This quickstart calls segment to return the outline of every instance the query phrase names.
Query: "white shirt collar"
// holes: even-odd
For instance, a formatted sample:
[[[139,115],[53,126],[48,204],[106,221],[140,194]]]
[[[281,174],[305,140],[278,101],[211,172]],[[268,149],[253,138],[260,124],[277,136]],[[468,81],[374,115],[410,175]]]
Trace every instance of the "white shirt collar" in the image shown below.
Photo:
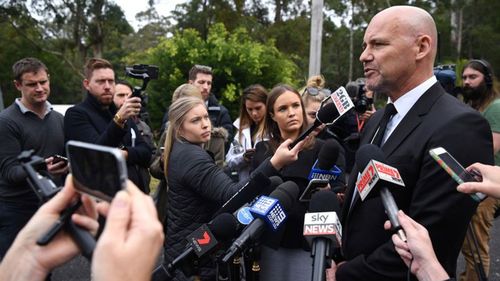
[[[397,113],[390,120],[387,125],[386,131],[383,138],[382,145],[387,140],[394,130],[414,105],[425,92],[438,81],[434,75],[428,79],[411,90],[404,94],[400,97],[393,103],[397,111]],[[391,102],[390,97],[387,102],[389,103]]]
[[[24,105],[21,101],[21,98],[16,98],[15,101],[19,108],[22,113],[25,114],[28,112],[36,113],[31,110]],[[49,112],[53,110],[52,104],[48,101],[46,101],[45,104],[45,109],[44,116],[46,116]]]

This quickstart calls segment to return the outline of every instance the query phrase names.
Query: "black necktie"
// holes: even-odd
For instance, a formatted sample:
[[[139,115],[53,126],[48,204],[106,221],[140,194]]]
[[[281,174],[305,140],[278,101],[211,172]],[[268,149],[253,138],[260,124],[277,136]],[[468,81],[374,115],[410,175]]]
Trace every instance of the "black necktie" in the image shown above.
[[[397,111],[395,107],[392,103],[388,103],[385,108],[385,111],[380,123],[379,128],[376,135],[373,140],[372,144],[374,144],[380,147],[389,121],[392,116],[397,113]]]

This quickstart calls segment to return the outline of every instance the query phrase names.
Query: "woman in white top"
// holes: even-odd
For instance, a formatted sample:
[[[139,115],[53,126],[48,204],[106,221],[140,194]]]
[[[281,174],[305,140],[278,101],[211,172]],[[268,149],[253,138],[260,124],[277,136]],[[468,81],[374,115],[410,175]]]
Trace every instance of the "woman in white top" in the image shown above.
[[[226,156],[226,160],[227,164],[232,171],[238,172],[239,182],[247,181],[251,170],[251,164],[254,153],[255,146],[259,141],[266,140],[264,133],[264,122],[266,114],[267,90],[259,84],[255,84],[244,89],[241,99],[240,112],[239,118],[232,124],[237,128],[237,132]]]

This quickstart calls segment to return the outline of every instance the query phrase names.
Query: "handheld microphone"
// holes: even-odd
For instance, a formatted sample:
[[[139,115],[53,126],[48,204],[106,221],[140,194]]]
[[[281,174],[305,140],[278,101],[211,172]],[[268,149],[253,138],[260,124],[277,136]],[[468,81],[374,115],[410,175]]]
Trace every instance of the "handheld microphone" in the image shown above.
[[[233,213],[246,203],[251,201],[258,195],[266,192],[266,188],[272,184],[271,180],[262,173],[258,172],[253,175],[248,182],[243,186],[229,199],[225,202],[219,210],[215,213],[213,218],[222,213]]]
[[[341,225],[337,215],[340,210],[340,205],[336,196],[333,192],[325,190],[313,194],[309,207],[310,212],[305,214],[304,221],[304,227],[303,234],[308,242],[312,244],[311,255],[313,259],[312,281],[321,281],[325,280],[325,269],[328,267],[327,260],[333,256],[332,248],[340,248],[341,242]]]
[[[335,165],[337,161],[339,154],[340,150],[342,149],[340,145],[337,141],[333,139],[329,139],[324,143],[319,152],[318,157],[311,170],[308,177],[309,180],[315,179],[336,180],[338,176],[340,176],[342,172],[340,168]]]
[[[188,244],[188,248],[165,267],[161,265],[153,271],[153,280],[172,280],[175,276],[174,270],[180,267],[184,267],[184,264],[189,265],[195,259],[206,255],[213,251],[220,243],[230,241],[236,234],[239,226],[234,216],[228,213],[223,213],[207,224],[204,224],[187,236]]]
[[[222,260],[223,262],[227,263],[230,259],[250,242],[254,242],[260,238],[264,231],[266,224],[270,225],[273,230],[277,230],[284,222],[286,218],[286,214],[291,208],[297,199],[299,191],[297,184],[291,181],[287,181],[280,185],[271,193],[269,197],[265,196],[261,196],[254,204],[249,211],[257,218],[250,223],[243,231],[240,236],[236,239],[226,253]]]
[[[254,217],[251,213],[250,211],[250,207],[253,203],[246,203],[235,212],[233,214],[241,225],[247,225],[251,223],[253,221]],[[280,177],[276,176],[271,176],[273,177],[269,177],[269,179],[271,183],[268,187],[263,189],[263,191],[262,195],[266,195],[266,196],[270,194],[272,190],[276,189],[276,187],[283,183],[283,181]],[[257,200],[256,198],[254,201]]]
[[[322,107],[318,111],[313,125],[304,132],[295,140],[288,146],[291,150],[296,144],[304,139],[313,131],[319,126],[323,124],[332,124],[348,111],[355,106],[354,105],[344,87],[340,87],[334,92],[326,99],[322,103]]]
[[[359,148],[356,154],[356,166],[365,168],[356,182],[356,187],[359,193],[361,200],[364,200],[372,189],[377,186],[387,215],[391,223],[392,229],[397,231],[398,235],[403,241],[407,240],[404,231],[401,226],[397,217],[398,208],[393,196],[387,187],[404,187],[404,183],[398,170],[393,167],[383,163],[386,158],[382,151],[378,146],[371,144],[366,144]]]

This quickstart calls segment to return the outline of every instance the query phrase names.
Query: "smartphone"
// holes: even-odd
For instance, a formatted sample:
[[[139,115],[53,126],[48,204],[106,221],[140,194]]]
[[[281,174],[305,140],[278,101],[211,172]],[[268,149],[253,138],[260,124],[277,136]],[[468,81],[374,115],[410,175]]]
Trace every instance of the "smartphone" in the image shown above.
[[[433,159],[435,159],[438,164],[459,184],[466,182],[476,181],[477,182],[482,181],[481,175],[475,171],[470,171],[465,170],[463,166],[450,154],[442,147],[438,147],[429,150],[429,153]],[[486,197],[486,195],[482,193],[471,194],[471,197],[478,202],[483,201]]]
[[[302,194],[299,199],[300,202],[309,202],[311,199],[313,193],[317,192],[320,188],[324,188],[329,184],[329,180],[323,179],[311,179],[308,185]]]
[[[53,158],[52,164],[54,164],[58,163],[62,161],[66,163],[68,163],[68,159],[66,157],[56,154],[52,156]]]
[[[110,147],[75,141],[69,141],[66,145],[66,149],[68,157],[70,170],[72,174],[74,186],[77,191],[84,193],[105,201],[111,201],[115,194],[126,187],[126,182],[128,177],[126,163],[122,153],[119,149]]]

